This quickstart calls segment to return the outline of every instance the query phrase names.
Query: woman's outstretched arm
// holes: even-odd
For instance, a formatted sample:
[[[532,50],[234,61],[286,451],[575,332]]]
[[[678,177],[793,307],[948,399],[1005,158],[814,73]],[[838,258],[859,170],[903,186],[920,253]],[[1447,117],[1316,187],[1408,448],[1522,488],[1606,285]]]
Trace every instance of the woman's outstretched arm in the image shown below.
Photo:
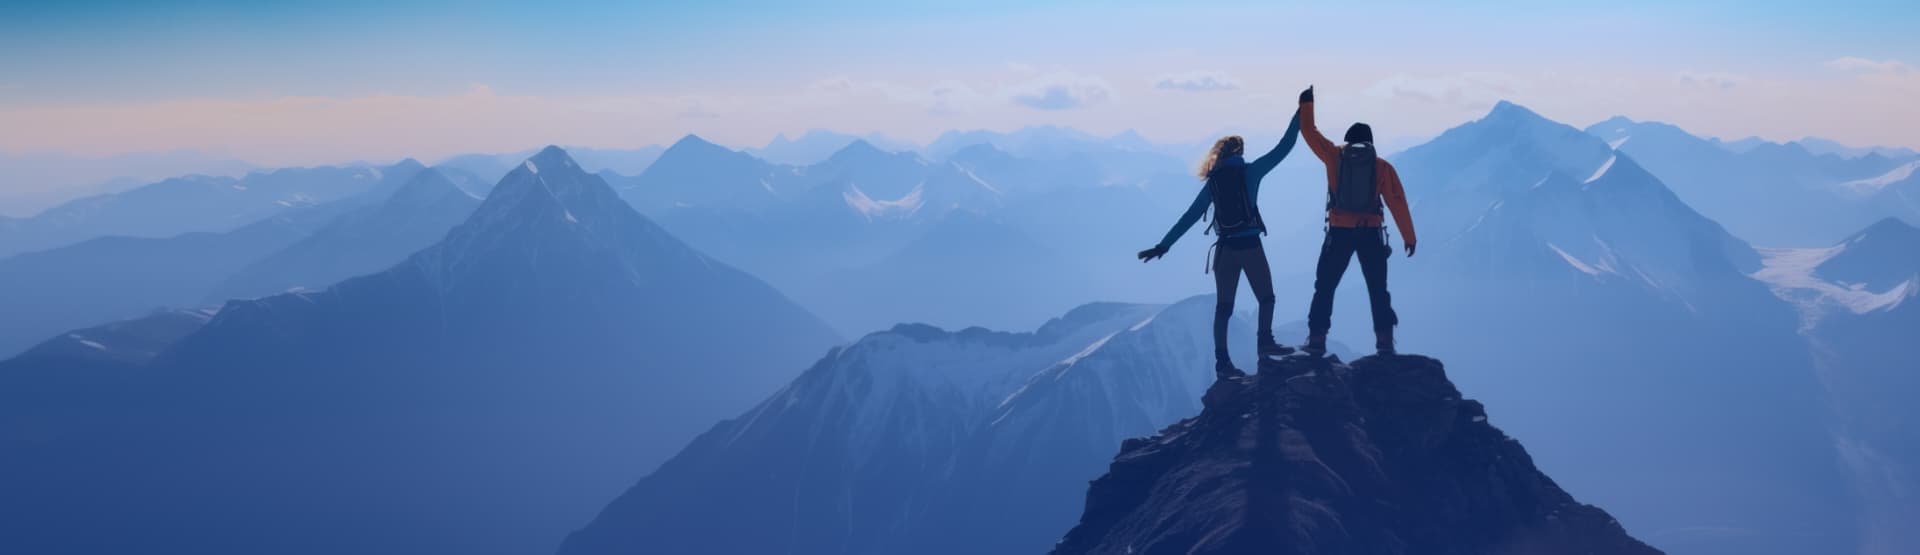
[[[1269,152],[1255,160],[1249,165],[1248,174],[1250,186],[1257,186],[1258,180],[1262,178],[1286,158],[1296,144],[1300,130],[1300,111],[1296,110],[1287,130],[1278,144]]]
[[[1157,247],[1164,249],[1169,248],[1197,222],[1211,203],[1211,194],[1208,188],[1202,187],[1193,202],[1175,225],[1171,228]]]

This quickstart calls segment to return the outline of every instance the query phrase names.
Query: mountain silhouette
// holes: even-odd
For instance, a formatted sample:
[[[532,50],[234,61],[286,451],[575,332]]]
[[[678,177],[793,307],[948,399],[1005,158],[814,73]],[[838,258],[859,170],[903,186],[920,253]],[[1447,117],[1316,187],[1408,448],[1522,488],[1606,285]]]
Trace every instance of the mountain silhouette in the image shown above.
[[[548,147],[511,171],[477,210],[443,240],[385,271],[347,280],[325,290],[230,302],[205,326],[178,341],[126,380],[86,389],[60,381],[80,377],[48,368],[27,369],[53,382],[0,394],[0,417],[10,426],[41,430],[0,444],[0,465],[19,471],[0,478],[11,495],[0,501],[0,534],[27,552],[366,553],[526,553],[550,549],[568,528],[586,520],[603,497],[647,471],[708,423],[746,408],[790,377],[787,373],[839,341],[825,325],[762,282],[694,251],[630,208],[597,176],[586,173],[560,149]],[[20,396],[46,390],[67,391],[61,396]]]
[[[162,238],[193,232],[220,232],[233,230],[300,207],[314,206],[352,197],[377,188],[398,186],[424,167],[409,158],[391,166],[288,168],[257,171],[240,178],[199,176],[186,176],[168,179],[116,193],[91,196],[69,201],[28,218],[0,221],[0,257],[67,246],[90,239],[111,236]]]

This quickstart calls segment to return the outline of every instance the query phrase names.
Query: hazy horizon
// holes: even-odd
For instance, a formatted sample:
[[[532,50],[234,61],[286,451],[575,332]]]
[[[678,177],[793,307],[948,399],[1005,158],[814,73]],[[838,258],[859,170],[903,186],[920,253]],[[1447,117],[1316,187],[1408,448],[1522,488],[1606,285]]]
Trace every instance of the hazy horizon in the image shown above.
[[[1704,136],[1790,141],[1813,135],[1853,146],[1920,147],[1920,115],[1899,105],[1920,93],[1920,44],[1897,24],[1919,9],[1909,4],[1861,2],[1850,7],[1629,4],[1581,7],[1368,5],[1365,40],[1316,22],[1343,16],[1343,8],[1208,4],[1204,6],[832,3],[810,6],[526,6],[513,4],[279,5],[216,2],[187,8],[128,5],[93,11],[36,2],[8,6],[0,44],[22,54],[0,62],[0,153],[55,153],[85,157],[188,149],[265,166],[312,165],[357,160],[431,159],[471,152],[511,152],[549,143],[615,149],[667,144],[689,132],[737,148],[820,127],[853,134],[882,133],[925,144],[944,131],[1062,125],[1104,136],[1132,128],[1157,142],[1192,142],[1227,128],[1281,129],[1299,88],[1318,85],[1326,122],[1371,121],[1382,137],[1430,137],[1507,99],[1578,126],[1617,116],[1672,123]],[[1864,9],[1879,17],[1842,17]]]

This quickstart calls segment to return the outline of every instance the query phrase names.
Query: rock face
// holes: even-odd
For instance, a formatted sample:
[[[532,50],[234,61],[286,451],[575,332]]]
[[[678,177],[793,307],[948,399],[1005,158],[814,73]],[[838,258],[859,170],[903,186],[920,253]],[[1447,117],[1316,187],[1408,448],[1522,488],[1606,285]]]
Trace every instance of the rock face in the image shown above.
[[[1299,357],[1262,366],[1257,376],[1215,384],[1206,395],[1204,412],[1149,437],[1127,440],[1107,474],[1091,483],[1082,520],[1055,548],[1054,555],[1129,553],[1134,554],[1649,554],[1661,552],[1629,536],[1606,511],[1578,502],[1535,467],[1522,445],[1488,423],[1480,403],[1462,398],[1437,360],[1418,356],[1365,357],[1351,364]]]

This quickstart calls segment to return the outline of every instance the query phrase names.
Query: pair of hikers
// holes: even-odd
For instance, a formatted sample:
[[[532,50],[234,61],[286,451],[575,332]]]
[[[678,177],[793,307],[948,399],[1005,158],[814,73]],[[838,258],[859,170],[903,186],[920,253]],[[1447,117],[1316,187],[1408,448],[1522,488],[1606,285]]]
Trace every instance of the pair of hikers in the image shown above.
[[[1387,262],[1393,250],[1387,243],[1384,209],[1391,212],[1410,258],[1416,250],[1416,237],[1402,186],[1393,166],[1376,154],[1370,125],[1355,122],[1346,132],[1343,145],[1337,145],[1320,133],[1315,125],[1313,89],[1309,87],[1299,96],[1299,108],[1277,147],[1249,163],[1244,160],[1244,139],[1235,135],[1217,140],[1197,171],[1206,183],[1182,217],[1157,245],[1138,254],[1143,263],[1162,256],[1211,206],[1214,215],[1208,229],[1217,237],[1211,264],[1218,295],[1213,327],[1217,374],[1222,380],[1246,375],[1229,361],[1226,337],[1241,274],[1246,276],[1258,304],[1258,353],[1261,358],[1281,357],[1294,351],[1276,342],[1272,332],[1274,300],[1270,269],[1260,238],[1266,231],[1256,202],[1262,178],[1283,160],[1303,133],[1310,149],[1326,166],[1328,197],[1325,236],[1317,264],[1314,292],[1308,316],[1309,335],[1302,350],[1317,357],[1325,354],[1334,293],[1352,259],[1358,257],[1371,302],[1377,352],[1394,354],[1393,328],[1399,323],[1386,286]]]

